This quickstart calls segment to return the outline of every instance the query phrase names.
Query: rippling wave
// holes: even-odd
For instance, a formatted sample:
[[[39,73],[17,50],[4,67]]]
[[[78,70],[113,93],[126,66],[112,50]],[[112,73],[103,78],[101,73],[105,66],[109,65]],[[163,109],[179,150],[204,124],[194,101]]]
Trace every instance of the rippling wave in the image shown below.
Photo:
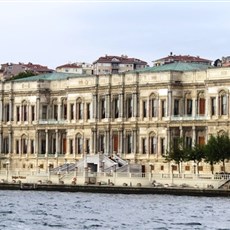
[[[191,229],[210,230],[214,229],[219,230],[230,230],[230,215],[229,206],[230,202],[229,198],[190,197],[184,196],[154,195],[133,195],[111,194],[73,193],[51,192],[21,191],[0,191],[0,230],[19,230],[43,230],[50,229],[54,230],[67,229],[91,229],[110,230],[125,229],[129,230],[138,229],[149,229],[166,230],[171,229],[180,230]]]

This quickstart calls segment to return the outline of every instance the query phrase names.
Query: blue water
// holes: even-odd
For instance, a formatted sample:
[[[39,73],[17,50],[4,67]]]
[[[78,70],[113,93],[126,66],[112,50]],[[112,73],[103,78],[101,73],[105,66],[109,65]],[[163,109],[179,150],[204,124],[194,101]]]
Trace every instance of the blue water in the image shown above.
[[[230,198],[224,198],[195,197],[181,196],[159,195],[133,195],[111,194],[73,193],[49,192],[23,191],[0,191],[0,230],[4,229],[31,230],[43,230],[50,229],[54,230],[65,229],[115,229],[126,229],[130,230],[135,229],[183,229],[205,229],[209,230],[214,229],[225,230],[230,229]]]

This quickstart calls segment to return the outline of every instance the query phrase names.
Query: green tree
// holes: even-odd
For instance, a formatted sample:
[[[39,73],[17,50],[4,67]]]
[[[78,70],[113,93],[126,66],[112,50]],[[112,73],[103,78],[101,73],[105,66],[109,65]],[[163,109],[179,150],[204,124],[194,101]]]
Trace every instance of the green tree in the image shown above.
[[[22,72],[12,77],[11,80],[21,79],[22,78],[26,78],[31,76],[35,76],[36,75],[33,71],[27,70],[24,72]]]
[[[197,169],[197,174],[199,174],[199,163],[204,159],[205,155],[205,145],[195,144],[192,148],[188,149],[187,150],[186,159],[189,161],[193,161],[195,165],[196,163]]]
[[[216,136],[216,137],[212,135],[209,139],[207,144],[205,148],[205,161],[210,163],[210,164],[212,167],[212,174],[213,172],[213,165],[216,163],[222,162],[223,164],[223,171],[225,171],[225,161],[229,159],[230,159],[230,140],[228,136],[226,135],[220,135]]]
[[[173,141],[170,146],[169,150],[167,150],[165,155],[164,156],[167,161],[172,162],[170,161],[175,161],[175,162],[178,166],[179,172],[180,174],[180,165],[186,158],[186,150],[184,144],[183,138],[181,138],[177,137],[179,138],[174,138]]]

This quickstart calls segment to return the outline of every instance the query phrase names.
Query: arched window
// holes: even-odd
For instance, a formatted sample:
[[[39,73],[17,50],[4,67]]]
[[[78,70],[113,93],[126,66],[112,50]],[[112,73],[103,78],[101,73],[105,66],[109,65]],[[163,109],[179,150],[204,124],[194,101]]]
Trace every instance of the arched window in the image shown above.
[[[76,119],[79,120],[83,119],[83,104],[81,98],[78,98],[76,102]]]
[[[152,154],[156,154],[157,152],[157,138],[154,132],[151,132],[149,136],[149,153]]]
[[[198,115],[205,115],[205,96],[203,92],[201,92],[200,94],[199,92],[198,99]]]
[[[219,107],[220,115],[227,115],[227,109],[228,105],[227,98],[227,93],[225,91],[221,91],[219,95]]]
[[[65,98],[63,99],[62,100],[62,119],[67,119],[67,99]]]
[[[190,116],[192,115],[193,103],[191,96],[191,93],[189,92],[185,94],[185,114],[189,116]]]
[[[159,116],[158,115],[158,102],[157,98],[155,94],[151,94],[150,96],[149,103],[149,110],[150,116],[151,118]]]
[[[59,119],[58,118],[58,106],[57,99],[53,99],[52,104],[52,118],[55,120]]]
[[[83,152],[83,145],[82,142],[83,144],[82,136],[79,132],[76,136],[76,154],[82,154]]]
[[[27,149],[28,146],[27,139],[26,135],[22,135],[21,140],[21,153],[23,154],[27,154],[27,153],[28,147]]]
[[[118,95],[114,95],[113,98],[113,103],[112,101],[113,105],[112,103],[113,107],[112,109],[113,113],[113,118],[115,118],[115,119],[119,117],[119,99]]]
[[[22,103],[22,121],[28,121],[28,114],[27,107],[27,103],[28,102],[24,101]]]

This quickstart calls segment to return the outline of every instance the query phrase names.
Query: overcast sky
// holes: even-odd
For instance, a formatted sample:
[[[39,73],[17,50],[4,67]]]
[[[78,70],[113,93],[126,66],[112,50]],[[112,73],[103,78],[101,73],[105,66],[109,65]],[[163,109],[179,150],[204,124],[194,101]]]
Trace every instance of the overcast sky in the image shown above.
[[[175,54],[192,55],[214,60],[223,56],[230,56],[230,2],[206,2],[201,3],[197,2],[146,2],[94,2],[46,1],[29,2],[17,1],[8,2],[0,0],[0,63],[13,62],[31,62],[46,65],[51,68],[70,62],[94,62],[98,57],[106,55],[119,55],[123,54],[147,61],[150,66],[152,65],[151,61],[166,56],[171,52]]]

